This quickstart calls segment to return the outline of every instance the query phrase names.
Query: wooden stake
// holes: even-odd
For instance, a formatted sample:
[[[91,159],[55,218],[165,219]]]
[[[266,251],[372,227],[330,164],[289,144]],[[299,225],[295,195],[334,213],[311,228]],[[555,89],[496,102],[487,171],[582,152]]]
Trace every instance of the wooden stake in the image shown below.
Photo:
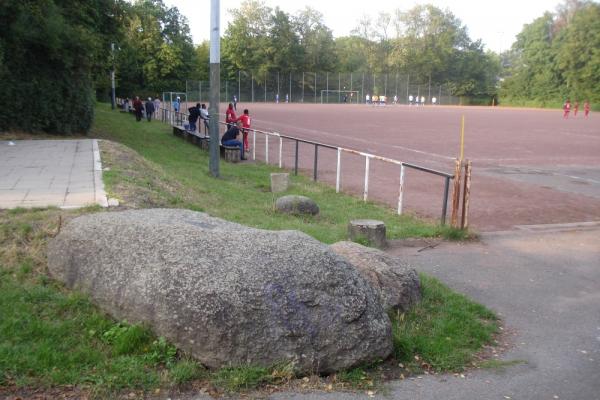
[[[469,204],[470,196],[471,178],[471,174],[472,164],[470,160],[467,160],[464,166],[465,171],[465,175],[463,195],[462,214],[461,225],[461,229],[468,229],[468,220]]]
[[[457,228],[458,226],[458,217],[460,201],[461,181],[461,161],[457,159],[455,162],[455,169],[453,189],[452,200],[451,225],[452,227]]]

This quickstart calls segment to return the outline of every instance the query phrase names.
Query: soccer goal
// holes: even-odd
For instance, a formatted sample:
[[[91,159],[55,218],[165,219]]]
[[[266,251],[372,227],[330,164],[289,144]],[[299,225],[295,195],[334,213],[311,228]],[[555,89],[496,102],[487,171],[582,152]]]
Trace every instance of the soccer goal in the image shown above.
[[[359,91],[345,90],[321,90],[321,103],[359,103]]]

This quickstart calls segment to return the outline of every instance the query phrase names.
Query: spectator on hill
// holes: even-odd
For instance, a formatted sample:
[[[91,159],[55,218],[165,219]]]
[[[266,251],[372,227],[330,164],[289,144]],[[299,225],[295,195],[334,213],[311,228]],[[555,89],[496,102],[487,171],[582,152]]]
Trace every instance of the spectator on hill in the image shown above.
[[[249,115],[249,110],[244,108],[243,115],[238,118],[237,121],[242,122],[242,128],[243,142],[245,151],[249,151],[250,149],[248,141],[248,133],[251,126],[251,119]]]
[[[192,132],[196,132],[196,121],[197,123],[199,116],[200,118],[200,103],[198,103],[194,106],[189,108],[188,110],[189,114],[188,119],[190,127],[190,131]]]
[[[148,122],[151,122],[152,118],[153,115],[155,111],[154,104],[151,97],[148,97],[148,99],[146,103],[145,102],[145,107],[146,117]]]
[[[157,120],[159,117],[161,106],[161,102],[158,96],[159,95],[156,95],[154,101],[154,106],[155,116]]]
[[[590,111],[590,104],[589,100],[586,100],[584,103],[584,117],[587,119]]]
[[[206,106],[206,104],[202,104],[200,110],[200,119],[202,119],[205,127],[205,135],[208,133],[209,129],[209,115]]]
[[[228,109],[226,111],[226,116],[225,121],[227,125],[227,129],[229,129],[234,125],[237,120],[237,117],[232,103],[229,103]]]
[[[241,154],[241,159],[245,161],[243,144],[237,138],[240,132],[240,128],[242,124],[241,122],[237,122],[237,126],[232,124],[232,125],[225,133],[221,139],[221,144],[224,146],[239,147]]]
[[[136,121],[140,122],[142,118],[143,108],[143,104],[141,100],[140,100],[138,96],[136,96],[133,102],[133,106],[136,119]]]

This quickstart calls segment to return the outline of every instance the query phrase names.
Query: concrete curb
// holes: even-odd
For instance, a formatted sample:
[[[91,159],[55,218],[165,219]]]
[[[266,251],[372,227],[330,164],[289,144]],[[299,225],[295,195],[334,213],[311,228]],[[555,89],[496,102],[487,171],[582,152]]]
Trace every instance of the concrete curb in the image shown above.
[[[98,140],[94,139],[92,143],[93,148],[94,168],[94,185],[95,199],[96,203],[103,207],[108,207],[109,205],[102,178],[102,166]]]

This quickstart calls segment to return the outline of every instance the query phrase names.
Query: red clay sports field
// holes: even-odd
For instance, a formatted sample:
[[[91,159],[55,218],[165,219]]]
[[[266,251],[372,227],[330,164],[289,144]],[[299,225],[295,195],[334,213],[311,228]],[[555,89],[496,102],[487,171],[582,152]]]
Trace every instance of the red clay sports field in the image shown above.
[[[592,112],[586,120],[580,112],[576,118],[563,119],[561,110],[512,109],[504,108],[436,106],[419,107],[400,105],[377,106],[341,104],[307,104],[239,103],[238,114],[246,107],[250,109],[254,128],[362,151],[451,173],[460,148],[460,121],[463,114],[466,122],[464,154],[474,164],[471,193],[470,226],[479,231],[507,230],[519,225],[574,223],[600,221],[600,115]],[[444,185],[443,178],[408,169],[405,178],[404,211],[440,219]],[[371,160],[369,175],[369,199],[396,207],[398,199],[399,166]],[[341,189],[346,192],[362,195],[365,170],[365,157],[342,153]],[[337,156],[336,150],[319,148],[318,180],[334,184]],[[312,175],[314,146],[300,144],[300,169]],[[293,169],[295,144],[291,141],[283,141],[283,165]],[[271,139],[269,148],[271,164],[278,161],[279,141]],[[258,134],[256,149],[258,159],[264,160],[264,139]]]

